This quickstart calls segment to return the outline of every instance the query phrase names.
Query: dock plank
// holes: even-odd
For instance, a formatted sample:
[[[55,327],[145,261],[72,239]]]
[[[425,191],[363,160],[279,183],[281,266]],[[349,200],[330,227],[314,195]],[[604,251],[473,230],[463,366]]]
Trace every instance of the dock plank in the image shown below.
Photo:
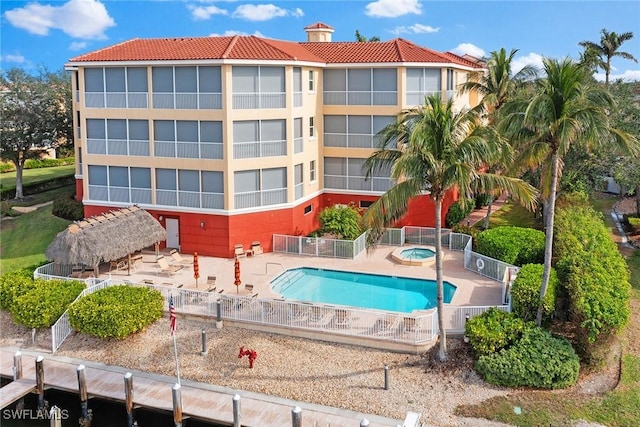
[[[0,388],[0,409],[4,409],[11,404],[30,393],[35,389],[35,380],[25,379],[23,378],[12,382]]]
[[[242,425],[269,427],[274,426],[281,427],[291,424],[291,411],[295,405],[303,409],[304,424],[315,425],[330,425],[334,427],[358,425],[363,418],[369,419],[371,427],[383,427],[399,425],[397,421],[387,418],[285,399],[249,392],[233,390],[218,386],[187,381],[182,381],[181,391],[183,406],[183,415],[222,424],[233,424],[232,398],[237,392],[241,397]],[[14,388],[18,388],[19,384],[32,385],[23,395],[29,393],[35,385],[35,359],[37,355],[43,355],[44,379],[46,387],[77,393],[78,389],[77,376],[77,368],[80,363],[84,364],[87,387],[89,396],[124,402],[124,374],[128,371],[124,368],[74,360],[49,354],[31,353],[23,354],[23,379],[15,383]],[[136,406],[165,411],[172,411],[172,389],[176,378],[142,372],[134,371],[134,394],[133,401]],[[5,348],[0,348],[0,376],[12,377],[12,352]],[[12,392],[12,396],[18,392]]]

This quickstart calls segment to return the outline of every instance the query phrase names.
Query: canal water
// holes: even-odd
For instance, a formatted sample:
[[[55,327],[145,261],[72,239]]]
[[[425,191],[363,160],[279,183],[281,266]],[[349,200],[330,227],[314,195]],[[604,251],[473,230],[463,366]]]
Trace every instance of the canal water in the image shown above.
[[[16,409],[16,403],[0,411],[0,427],[50,427],[50,420],[39,417],[36,410],[37,406],[37,397],[34,393],[24,397],[24,409]],[[90,427],[126,427],[127,420],[124,404],[116,402],[90,398],[88,407],[92,410],[93,418]],[[54,405],[60,408],[62,413],[62,427],[78,427],[80,415],[80,401],[77,395],[56,390],[45,390],[45,398],[50,408]],[[173,414],[169,412],[158,412],[137,408],[135,412],[135,419],[139,427],[174,427]],[[187,419],[183,421],[183,427],[222,427],[222,425],[204,422],[192,419]]]

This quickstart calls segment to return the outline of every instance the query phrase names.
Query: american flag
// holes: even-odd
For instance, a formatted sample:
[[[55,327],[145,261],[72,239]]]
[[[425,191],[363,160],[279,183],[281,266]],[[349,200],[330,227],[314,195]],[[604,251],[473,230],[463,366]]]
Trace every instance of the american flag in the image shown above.
[[[173,297],[171,294],[169,302],[170,320],[170,324],[171,336],[173,336],[176,330],[177,326],[177,322],[174,303],[173,301]]]

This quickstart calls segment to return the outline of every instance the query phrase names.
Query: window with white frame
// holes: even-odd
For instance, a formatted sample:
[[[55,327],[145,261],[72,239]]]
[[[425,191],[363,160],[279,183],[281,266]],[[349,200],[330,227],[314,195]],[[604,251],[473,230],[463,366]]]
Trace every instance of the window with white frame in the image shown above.
[[[295,200],[302,198],[304,194],[303,177],[303,164],[298,164],[294,166],[294,184]]]
[[[309,92],[315,92],[315,73],[313,70],[309,70],[308,75],[308,88]]]
[[[149,141],[149,124],[147,120],[122,119],[86,119],[86,134],[87,152],[91,154],[132,156],[150,156]]]
[[[424,104],[424,100],[426,96],[439,95],[442,93],[442,85],[441,81],[442,77],[442,72],[440,68],[407,68],[406,73],[407,82],[406,87],[406,99],[407,105],[415,106]]]
[[[310,182],[315,182],[316,180],[316,162],[315,160],[311,160],[310,162],[309,171],[309,178]]]
[[[383,170],[375,171],[369,179],[365,178],[364,164],[366,159],[362,158],[348,158],[324,157],[324,178],[325,188],[359,191],[383,192],[388,190],[393,185],[393,181],[390,177],[390,167]]]
[[[304,151],[303,134],[303,118],[294,118],[294,154],[300,153]]]
[[[286,102],[285,67],[265,66],[232,66],[232,87],[233,109],[256,109],[285,108]]]
[[[454,94],[455,84],[455,73],[453,69],[447,69],[447,95],[448,99],[452,98]]]
[[[256,170],[236,171],[234,174],[234,204],[236,209],[248,208],[286,203],[287,199],[287,170],[285,167]]]
[[[274,120],[259,120],[237,121],[233,121],[233,155],[235,159],[267,157],[282,156],[287,155],[286,138],[286,121],[282,119]]]
[[[302,71],[301,67],[293,67],[293,85],[294,107],[300,107],[303,105],[302,90]]]
[[[309,117],[309,135],[310,139],[315,139],[315,130],[314,117]]]
[[[85,92],[85,106],[88,108],[147,108],[148,90],[147,71],[146,67],[100,67],[96,68],[84,68]]]
[[[222,109],[222,93],[221,70],[220,66],[163,66],[161,67],[152,67],[152,77],[153,107],[157,109]]]
[[[149,168],[114,166],[110,166],[88,165],[88,171],[89,177],[88,184],[90,200],[98,200],[122,203],[151,204],[151,173]]]
[[[154,153],[156,157],[198,158],[207,159],[223,159],[222,123],[218,121],[172,120],[155,120],[153,124],[154,126]]]

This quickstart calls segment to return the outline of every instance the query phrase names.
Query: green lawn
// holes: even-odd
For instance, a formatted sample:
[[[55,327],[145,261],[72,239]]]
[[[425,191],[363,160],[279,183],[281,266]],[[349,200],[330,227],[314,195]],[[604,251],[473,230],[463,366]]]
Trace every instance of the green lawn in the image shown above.
[[[511,226],[541,229],[543,228],[542,220],[539,215],[535,219],[533,212],[529,211],[520,205],[512,202],[508,202],[504,204],[502,208],[492,213],[490,219],[489,228],[493,228],[501,226]],[[476,225],[478,226],[482,226],[482,221]]]
[[[75,173],[75,165],[66,165],[62,166],[44,168],[28,169],[23,171],[23,186],[47,181],[62,177],[71,176]],[[2,190],[13,189],[15,188],[16,173],[15,171],[0,174],[0,187]]]
[[[27,213],[11,219],[3,219],[0,231],[0,272],[6,272],[28,267],[34,267],[42,264],[46,261],[45,254],[46,249],[58,232],[63,230],[72,222],[52,215],[52,205],[41,208],[33,212]]]

